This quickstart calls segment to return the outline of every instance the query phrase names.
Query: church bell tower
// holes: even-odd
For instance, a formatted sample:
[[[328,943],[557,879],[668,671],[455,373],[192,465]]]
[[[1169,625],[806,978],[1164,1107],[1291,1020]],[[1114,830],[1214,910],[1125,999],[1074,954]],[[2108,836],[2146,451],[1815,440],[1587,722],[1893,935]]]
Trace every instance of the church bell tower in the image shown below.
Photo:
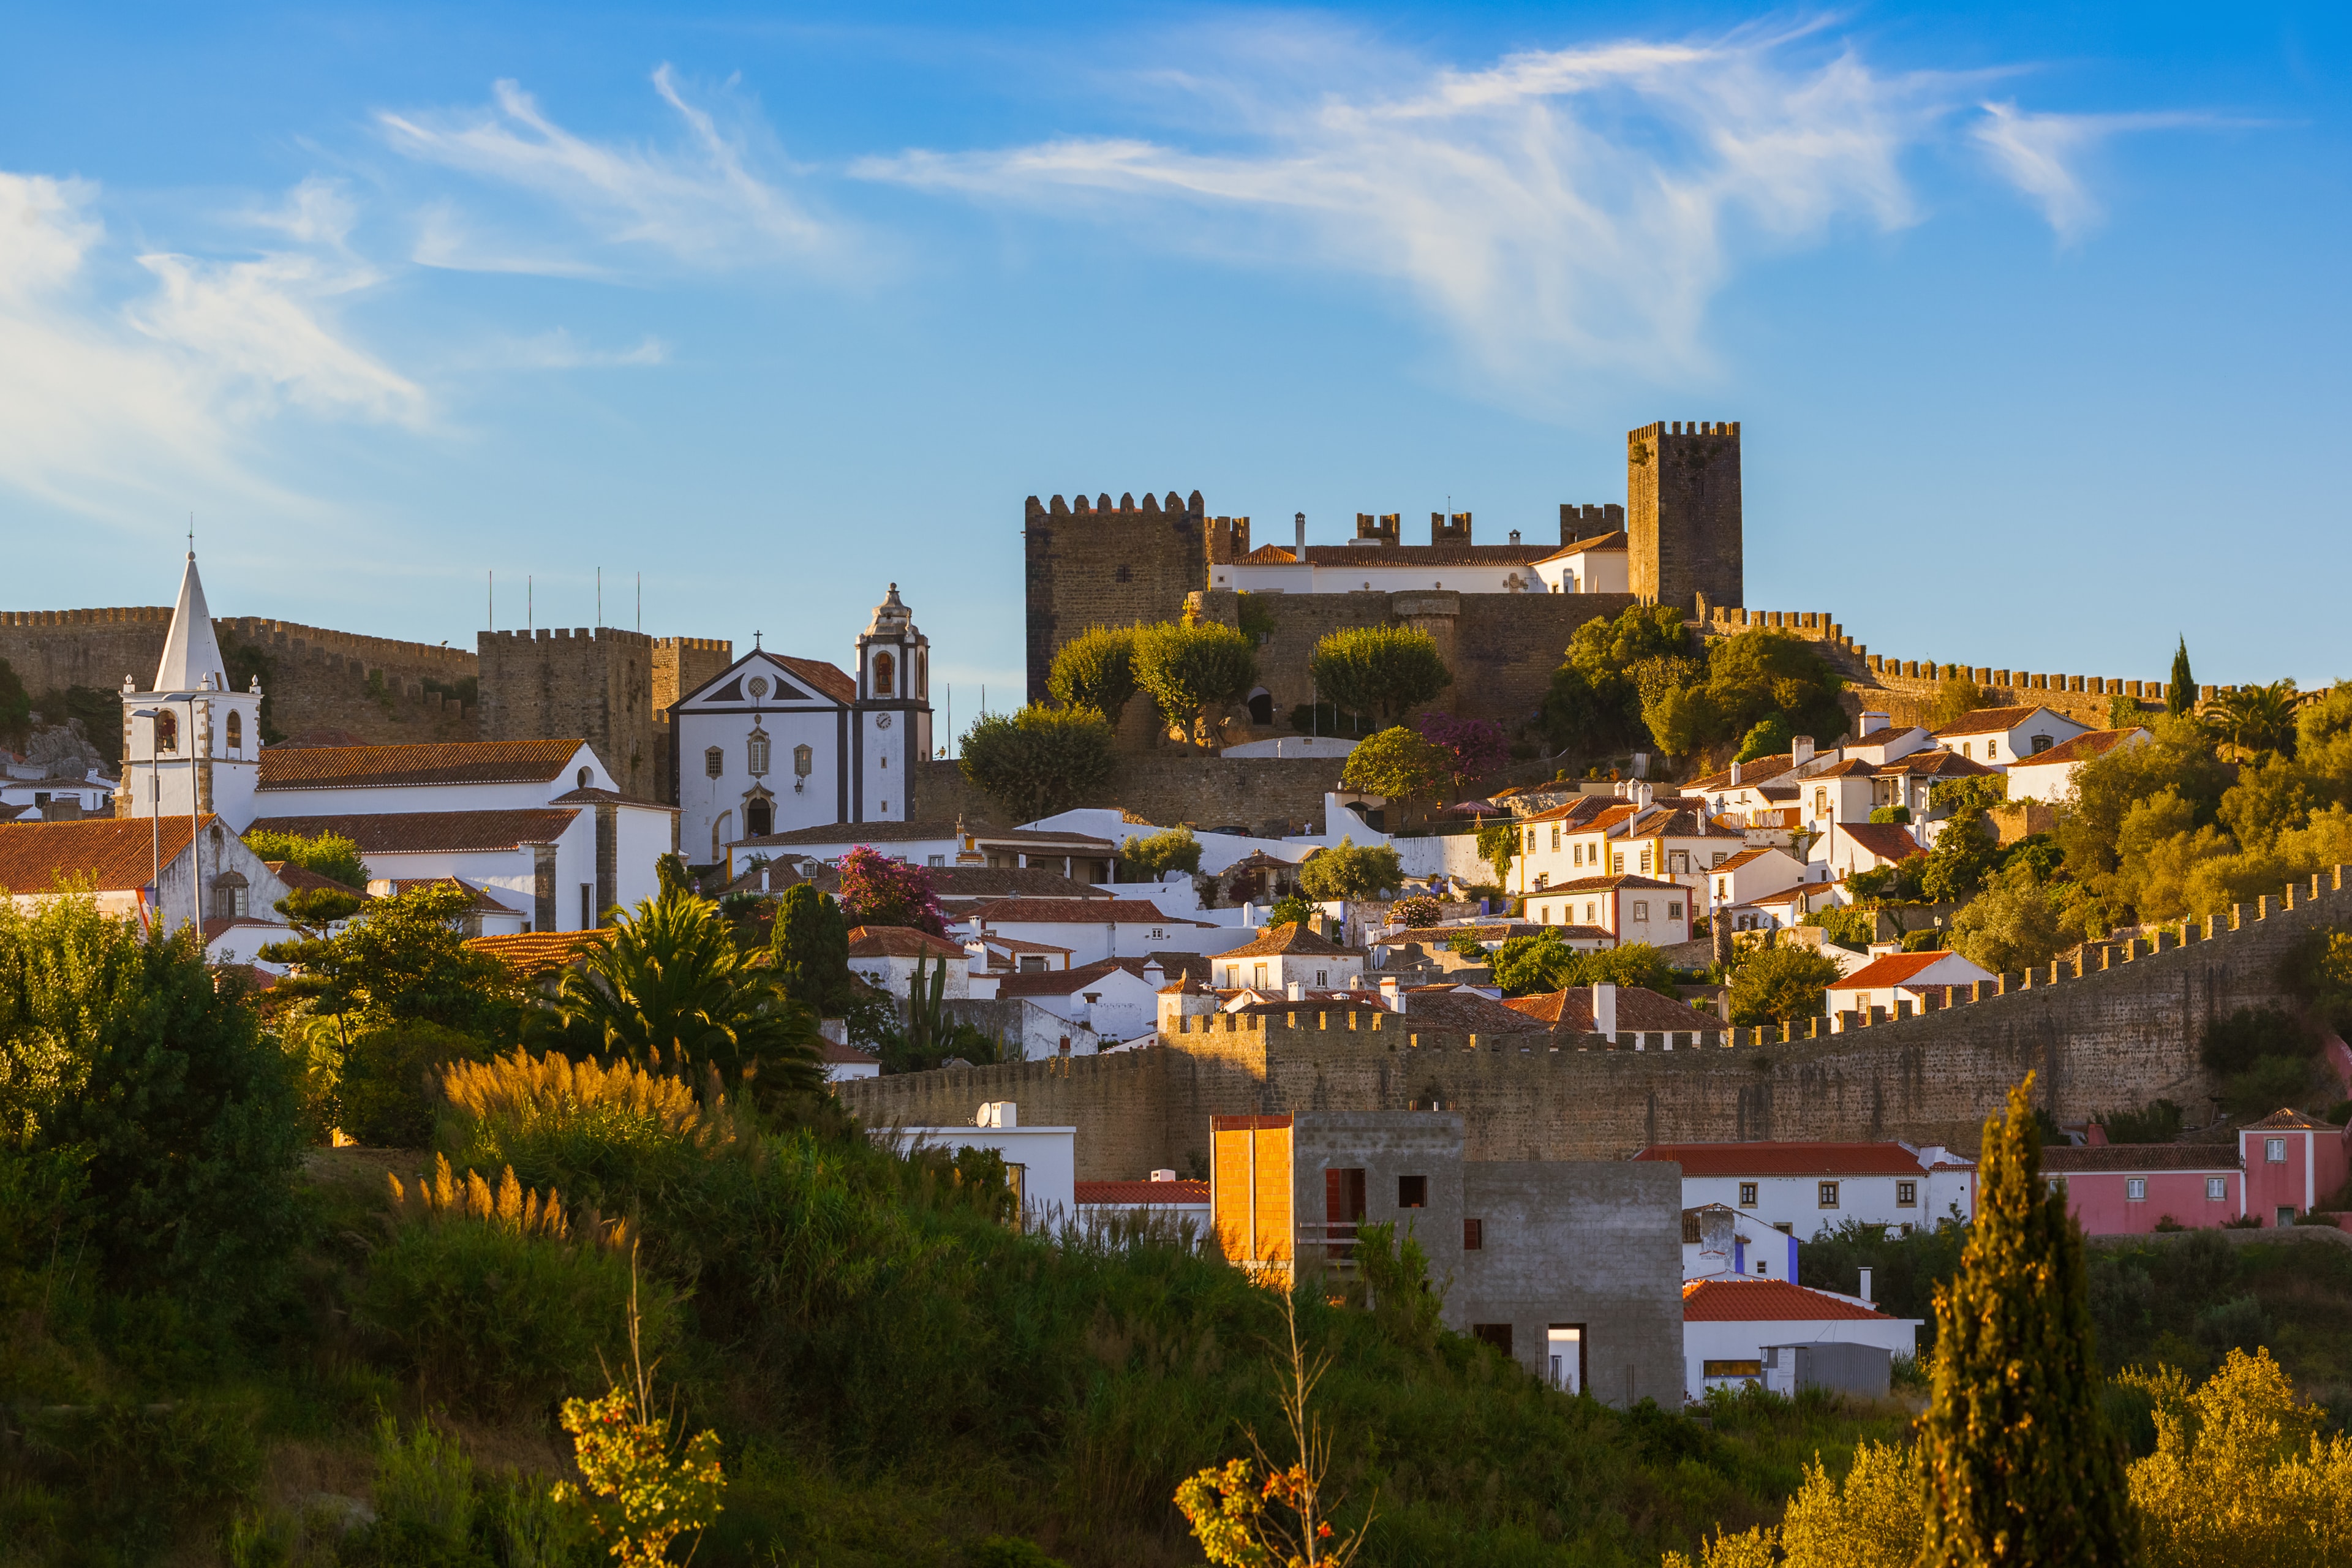
[[[932,753],[932,711],[929,700],[929,641],[917,628],[893,582],[857,643],[856,668],[857,691],[852,720],[857,742],[851,760],[852,821],[904,821],[909,816],[908,800],[917,765]]]
[[[230,830],[241,833],[254,817],[260,742],[258,710],[263,697],[257,677],[246,692],[231,690],[194,555],[190,551],[163,656],[150,689],[141,691],[133,675],[123,676],[123,767],[115,805],[117,816],[217,815]]]

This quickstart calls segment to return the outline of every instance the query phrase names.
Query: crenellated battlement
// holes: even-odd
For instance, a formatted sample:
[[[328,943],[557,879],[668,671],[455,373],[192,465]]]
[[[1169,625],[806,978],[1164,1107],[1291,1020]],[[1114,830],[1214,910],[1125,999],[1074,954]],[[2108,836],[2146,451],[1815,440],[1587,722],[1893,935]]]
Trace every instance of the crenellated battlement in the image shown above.
[[[570,643],[599,642],[639,649],[650,649],[656,643],[650,635],[620,627],[541,627],[526,630],[484,631],[477,634],[478,647],[486,652],[492,648],[508,649],[519,645],[525,647]]]
[[[731,662],[731,639],[670,637],[656,637],[653,641],[653,647],[684,653],[717,653],[728,656]]]
[[[1152,522],[1201,518],[1205,510],[1201,492],[1195,489],[1187,500],[1171,489],[1163,500],[1147,491],[1139,506],[1131,492],[1124,493],[1115,504],[1107,491],[1091,500],[1081,492],[1067,501],[1057,492],[1043,506],[1034,495],[1026,498],[1026,511],[1032,519],[1046,517],[1063,520],[1080,516],[1098,521]]]

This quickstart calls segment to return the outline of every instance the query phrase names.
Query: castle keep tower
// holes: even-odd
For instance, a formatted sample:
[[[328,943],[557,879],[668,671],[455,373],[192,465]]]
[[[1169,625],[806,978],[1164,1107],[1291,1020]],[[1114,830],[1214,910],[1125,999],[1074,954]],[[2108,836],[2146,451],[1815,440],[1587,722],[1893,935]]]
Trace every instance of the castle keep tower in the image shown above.
[[[1702,595],[1710,605],[1738,606],[1744,603],[1739,423],[1676,422],[1659,422],[1629,432],[1627,438],[1630,589],[1640,601],[1689,609]]]
[[[1058,494],[1044,504],[1034,495],[1026,499],[1024,537],[1026,602],[1026,677],[1029,700],[1045,700],[1052,660],[1060,647],[1092,625],[1128,626],[1173,620],[1181,616],[1188,594],[1208,587],[1213,539],[1199,490],[1183,499],[1172,490],[1163,499],[1147,493],[1139,506],[1129,493],[1115,505],[1107,492],[1093,501],[1082,494],[1068,503]],[[1246,520],[1223,520],[1213,544],[1229,554],[1248,552]]]
[[[653,706],[654,639],[644,633],[610,627],[541,628],[531,631],[483,631],[477,634],[481,705],[480,737],[488,741],[577,737],[590,743],[624,795],[651,799],[657,786]]]

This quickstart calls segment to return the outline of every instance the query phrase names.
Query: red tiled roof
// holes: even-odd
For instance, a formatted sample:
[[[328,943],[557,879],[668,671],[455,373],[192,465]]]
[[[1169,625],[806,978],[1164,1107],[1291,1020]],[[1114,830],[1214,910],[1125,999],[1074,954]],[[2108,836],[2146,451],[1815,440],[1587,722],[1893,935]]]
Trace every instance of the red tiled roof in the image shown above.
[[[1029,952],[1048,954],[1058,953],[1066,955],[1075,951],[1067,947],[1008,937],[994,932],[977,939],[992,949],[1001,948],[1012,954]]]
[[[2320,1121],[2289,1108],[2283,1108],[2258,1121],[2248,1124],[2248,1130],[2310,1130],[2334,1131],[2339,1130],[2332,1124]]]
[[[1855,823],[1840,822],[1835,825],[1838,830],[1879,858],[1897,862],[1926,853],[1902,825],[1897,824]]]
[[[1336,956],[1344,954],[1349,951],[1307,929],[1302,921],[1266,926],[1259,937],[1245,944],[1213,955],[1217,960],[1271,955]]]
[[[1857,1176],[1919,1173],[1924,1168],[1916,1153],[1899,1142],[1743,1142],[1655,1144],[1634,1155],[1637,1160],[1667,1161],[1680,1163],[1686,1176]]]
[[[570,805],[609,804],[626,805],[637,807],[667,811],[675,815],[682,809],[655,801],[625,795],[616,791],[590,786],[577,788],[551,799],[550,805]]]
[[[966,959],[968,955],[961,944],[913,928],[862,925],[848,931],[848,957],[877,957]]]
[[[1573,556],[1592,550],[1622,552],[1629,549],[1628,534],[1622,530],[1584,537],[1563,543],[1559,548],[1541,557],[1539,563]]]
[[[1764,855],[1775,853],[1785,854],[1789,852],[1769,846],[1751,848],[1731,857],[1717,866],[1706,868],[1711,873],[1718,873],[1736,869],[1751,863]]]
[[[1465,987],[1438,989],[1413,989],[1404,995],[1404,1027],[1481,1034],[1521,1034],[1544,1032],[1543,1023],[1507,1005]]]
[[[1579,795],[1558,805],[1528,816],[1520,820],[1527,825],[1559,823],[1581,828],[1592,826],[1601,816],[1612,809],[1630,814],[1631,807],[1609,795]],[[1508,795],[1521,793],[1535,794],[1538,791],[1508,791],[1495,797],[1498,800]]]
[[[1882,745],[1890,743],[1910,734],[1917,726],[1890,727],[1873,731],[1852,742],[1855,745]]]
[[[2147,732],[2140,727],[2133,726],[2126,729],[2089,731],[2040,752],[2017,759],[2011,768],[2074,763],[2104,754],[2134,735]]]
[[[855,679],[828,661],[782,655],[761,649],[768,658],[796,675],[827,697],[840,702],[854,702],[857,697]]]
[[[1616,995],[1617,1026],[1620,1032],[1657,1033],[1716,1033],[1727,1027],[1718,1016],[1698,1010],[1679,1000],[1640,987],[1618,986]],[[1591,1033],[1595,1026],[1590,985],[1551,993],[1507,999],[1506,1005],[1565,1033]]]
[[[1818,770],[1804,776],[1807,782],[1820,779],[1858,776],[1874,773],[1878,765],[1859,758],[1848,758]]]
[[[817,1056],[821,1062],[829,1065],[879,1066],[878,1056],[856,1047],[825,1038],[821,1038]]]
[[[1467,545],[1451,543],[1440,545],[1307,545],[1307,561],[1316,566],[1356,565],[1391,569],[1437,566],[1529,564],[1554,552],[1556,546],[1546,544]]]
[[[373,897],[362,889],[354,888],[288,861],[266,859],[265,864],[291,892],[310,889],[325,889],[352,895],[365,899]]]
[[[950,821],[883,821],[824,825],[738,840],[739,847],[887,844],[927,841],[955,841],[958,837],[957,823]],[[1113,854],[1117,847],[1110,841],[1084,835],[1019,830],[1000,831],[967,822],[965,832],[984,846],[1000,845],[1024,849],[1059,850],[1096,857]]]
[[[311,837],[329,832],[352,839],[363,854],[488,851],[554,842],[579,816],[578,808],[520,808],[494,810],[338,815],[263,818],[250,824],[247,831],[261,829]]]
[[[1976,710],[1949,723],[1937,728],[1932,733],[1938,738],[1948,736],[1970,736],[2006,731],[2027,722],[2035,712],[2048,711],[2042,704]],[[2052,715],[2063,722],[2071,722],[2061,716]]]
[[[88,818],[76,821],[10,824],[0,834],[0,890],[18,895],[45,895],[54,890],[61,878],[69,882],[87,883],[97,892],[128,891],[143,886],[151,879],[160,824],[161,861],[167,868],[188,848],[191,826],[185,816],[159,818]]]
[[[1174,1181],[1081,1181],[1074,1184],[1076,1202],[1081,1205],[1095,1205],[1122,1206],[1161,1205],[1206,1205],[1210,1201],[1210,1184],[1202,1181],[1178,1180]]]
[[[1732,784],[1728,768],[1696,781],[1687,787],[1695,791],[1716,792],[1736,787],[1748,788],[1787,773],[1795,765],[1792,753],[1780,753],[1750,759],[1740,764],[1741,779],[1737,786]]]
[[[1120,923],[1202,924],[1190,920],[1174,920],[1164,914],[1149,900],[1020,898],[1000,900],[982,904],[970,911],[966,918],[975,923],[1011,924],[1055,923],[1098,924]]]
[[[441,886],[455,886],[471,894],[471,907],[478,911],[513,915],[524,912],[490,895],[485,889],[453,875],[439,878],[421,879],[392,879],[394,894],[404,893],[421,888]]]
[[[1267,543],[1254,550],[1237,560],[1234,564],[1264,565],[1297,563],[1298,558],[1290,548]]]
[[[2041,1152],[2041,1166],[2045,1173],[2087,1173],[2107,1172],[2222,1172],[2241,1169],[2240,1154],[2235,1145],[2165,1143],[2144,1145],[2119,1144],[2101,1146],[2044,1145]]]
[[[465,947],[498,958],[520,977],[529,979],[570,967],[578,962],[587,949],[603,944],[607,933],[599,928],[583,931],[493,935],[466,939]]]
[[[997,973],[999,997],[1034,995],[1072,995],[1104,982],[1112,972],[1123,972],[1139,980],[1147,961],[1139,958],[1118,958],[1099,960],[1069,969],[1052,969],[1032,972]]]
[[[1831,988],[1838,990],[1860,990],[1900,986],[1923,971],[1944,960],[1955,956],[1948,949],[1922,952],[1882,954],[1869,963],[1832,983]]]
[[[1887,1316],[1843,1299],[1779,1279],[1705,1279],[1687,1282],[1682,1289],[1685,1321],[1802,1321],[1837,1320],[1888,1321]]]
[[[1584,878],[1530,889],[1525,896],[1532,899],[1564,892],[1579,892],[1621,889],[1637,890],[1686,890],[1677,883],[1658,880],[1633,874],[1615,874]]]
[[[547,783],[558,778],[586,742],[576,739],[335,747],[267,747],[260,752],[257,790],[353,788],[488,783]]]
[[[1944,748],[1930,748],[1911,753],[1878,766],[1875,770],[1876,776],[1958,777],[1989,774],[1997,771]]]

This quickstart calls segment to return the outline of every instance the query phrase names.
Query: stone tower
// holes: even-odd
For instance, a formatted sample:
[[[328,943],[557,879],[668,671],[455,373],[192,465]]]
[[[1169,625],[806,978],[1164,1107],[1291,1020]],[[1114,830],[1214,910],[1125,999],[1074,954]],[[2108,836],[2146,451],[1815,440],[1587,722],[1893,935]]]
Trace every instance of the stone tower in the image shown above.
[[[1044,504],[1034,495],[1026,500],[1024,534],[1026,605],[1026,670],[1028,700],[1045,700],[1053,657],[1063,645],[1094,624],[1120,626],[1177,619],[1190,593],[1208,587],[1211,550],[1247,553],[1246,521],[1227,519],[1213,542],[1198,489],[1188,497],[1146,495],[1139,507],[1132,496],[1065,499],[1058,494]]]
[[[856,644],[855,726],[857,738],[850,761],[853,822],[908,820],[910,793],[919,763],[930,757],[932,747],[932,711],[929,697],[929,639],[916,626],[893,582]]]
[[[643,633],[609,627],[541,628],[531,631],[482,631],[477,635],[481,706],[480,736],[486,741],[579,738],[591,745],[624,795],[649,800],[658,788],[653,707],[654,639]]]
[[[1744,603],[1739,423],[1660,422],[1628,432],[1629,588],[1640,601],[1691,609],[1701,595],[1709,605],[1738,606]]]
[[[232,690],[192,550],[152,685],[142,691],[131,673],[122,677],[123,763],[116,801],[117,816],[185,816],[195,813],[216,814],[239,834],[253,819],[261,744],[258,713],[263,696],[257,677],[245,692]]]

